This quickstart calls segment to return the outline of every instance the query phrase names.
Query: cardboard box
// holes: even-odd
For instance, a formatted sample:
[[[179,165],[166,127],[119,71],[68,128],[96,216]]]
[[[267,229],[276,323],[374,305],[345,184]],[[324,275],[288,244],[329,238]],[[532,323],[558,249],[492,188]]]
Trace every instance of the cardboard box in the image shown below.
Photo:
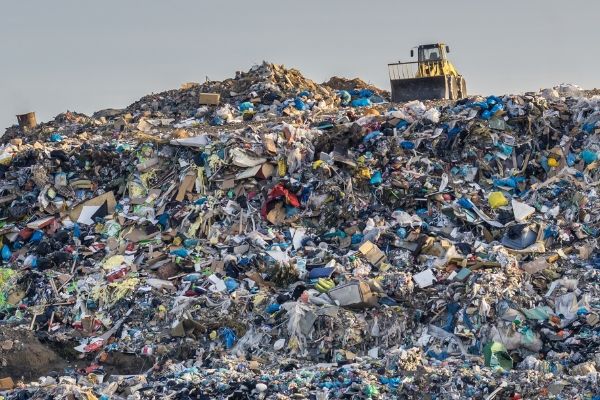
[[[14,382],[12,378],[11,377],[8,377],[4,378],[0,378],[0,390],[10,390],[14,389]]]
[[[200,93],[199,100],[199,104],[202,105],[218,105],[220,101],[220,94],[216,93]]]
[[[368,241],[359,246],[359,250],[372,265],[376,267],[385,262],[387,262],[386,256],[376,245],[369,241]]]
[[[330,290],[327,294],[336,304],[343,307],[356,308],[372,307],[376,305],[378,301],[377,296],[373,294],[367,282],[352,281],[348,283],[338,286]]]
[[[197,86],[200,86],[200,84],[196,82],[188,82],[181,84],[181,89],[184,90],[188,90],[193,88]]]

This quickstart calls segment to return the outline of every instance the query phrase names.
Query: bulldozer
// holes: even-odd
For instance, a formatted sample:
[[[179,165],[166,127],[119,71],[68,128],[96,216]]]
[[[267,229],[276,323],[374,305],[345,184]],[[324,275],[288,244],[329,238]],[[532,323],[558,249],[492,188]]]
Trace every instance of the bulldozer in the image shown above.
[[[417,49],[417,61],[390,63],[388,67],[391,89],[392,102],[402,102],[414,100],[450,99],[455,100],[467,97],[466,81],[447,58],[450,48],[443,43],[438,43],[417,46],[409,51],[412,59],[414,55],[414,50]]]

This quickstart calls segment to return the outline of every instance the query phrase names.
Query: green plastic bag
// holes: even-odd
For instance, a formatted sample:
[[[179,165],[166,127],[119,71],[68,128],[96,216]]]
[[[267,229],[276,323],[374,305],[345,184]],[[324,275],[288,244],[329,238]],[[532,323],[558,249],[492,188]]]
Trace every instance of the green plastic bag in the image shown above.
[[[513,361],[504,345],[498,342],[489,342],[483,349],[485,365],[494,369],[499,368],[505,370],[509,370],[513,368]]]

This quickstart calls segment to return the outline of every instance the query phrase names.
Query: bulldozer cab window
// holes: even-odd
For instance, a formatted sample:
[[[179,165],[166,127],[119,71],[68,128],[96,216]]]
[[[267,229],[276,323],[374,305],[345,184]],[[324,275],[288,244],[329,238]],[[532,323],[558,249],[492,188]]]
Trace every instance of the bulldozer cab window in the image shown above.
[[[437,46],[433,48],[426,48],[420,49],[420,57],[419,61],[423,62],[432,61],[438,61],[442,59],[441,57],[440,50]]]

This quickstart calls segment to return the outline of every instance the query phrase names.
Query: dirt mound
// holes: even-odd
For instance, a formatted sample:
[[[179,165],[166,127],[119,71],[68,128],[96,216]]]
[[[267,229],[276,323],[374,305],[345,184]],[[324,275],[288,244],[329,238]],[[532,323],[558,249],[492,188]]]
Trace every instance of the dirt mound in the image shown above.
[[[40,377],[47,375],[53,371],[62,373],[69,363],[62,358],[48,345],[43,343],[35,336],[33,332],[25,329],[18,329],[10,327],[0,327],[0,377],[4,377],[9,376],[16,380],[22,379],[26,381],[34,380]]]
[[[42,334],[39,338],[35,333],[24,327],[0,327],[0,377],[12,377],[15,381],[20,380],[27,382],[36,380],[42,376],[55,375],[64,375],[65,369],[81,370],[95,364],[94,360],[81,357],[81,354],[73,350],[74,342],[59,343],[45,340]],[[152,367],[154,359],[120,352],[112,352],[107,354],[106,359],[100,364],[107,375],[119,375],[140,374]]]

